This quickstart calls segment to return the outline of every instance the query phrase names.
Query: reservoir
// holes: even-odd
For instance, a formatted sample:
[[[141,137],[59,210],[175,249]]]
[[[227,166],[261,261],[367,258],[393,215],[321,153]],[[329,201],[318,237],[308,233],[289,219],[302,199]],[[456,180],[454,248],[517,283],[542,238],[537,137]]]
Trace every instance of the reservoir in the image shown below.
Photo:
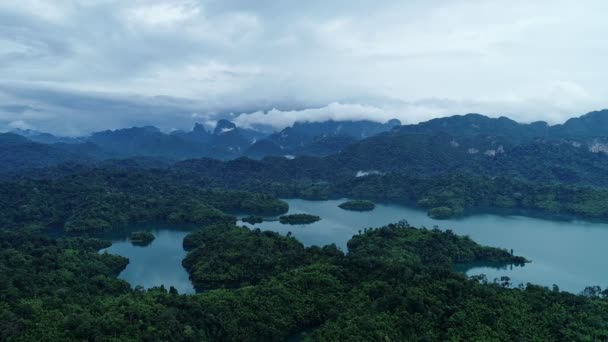
[[[515,254],[523,256],[532,261],[524,266],[498,268],[480,265],[462,265],[458,268],[470,275],[485,274],[490,281],[508,275],[514,285],[530,283],[551,287],[555,283],[562,290],[577,293],[591,285],[608,286],[608,274],[605,270],[608,251],[604,244],[608,241],[608,224],[579,221],[559,221],[512,215],[483,214],[447,220],[433,220],[422,210],[393,204],[378,204],[373,211],[365,212],[346,211],[337,207],[343,200],[315,201],[291,199],[287,201],[290,207],[289,213],[304,213],[321,216],[321,221],[305,225],[286,225],[273,221],[252,225],[239,221],[238,224],[286,234],[290,232],[305,245],[322,245],[334,243],[345,252],[348,240],[360,230],[371,227],[378,227],[405,219],[413,226],[431,228],[436,225],[441,229],[450,229],[460,235],[468,235],[479,244],[514,250]],[[183,238],[194,228],[174,226],[167,224],[153,224],[144,226],[135,226],[130,230],[146,230],[152,232],[156,238],[149,246],[134,246],[128,240],[129,232],[107,237],[112,240],[113,245],[103,251],[124,256],[130,259],[129,266],[118,276],[134,286],[140,285],[146,288],[163,285],[168,289],[172,285],[181,293],[193,293],[194,289],[181,263],[186,254],[182,246]]]
[[[485,274],[490,281],[501,276],[507,276],[511,278],[513,285],[531,283],[550,287],[556,283],[561,290],[578,293],[589,285],[599,285],[603,288],[608,287],[608,273],[606,269],[608,257],[608,224],[575,220],[571,221],[561,221],[511,215],[478,214],[471,216],[446,220],[435,220],[428,217],[425,211],[420,209],[388,204],[378,204],[373,211],[357,212],[343,210],[337,207],[344,200],[314,201],[294,199],[288,201],[291,213],[306,213],[320,216],[322,220],[309,225],[293,226],[281,224],[275,221],[254,225],[264,230],[272,230],[284,234],[290,232],[306,245],[320,245],[335,243],[346,252],[346,242],[360,230],[369,227],[378,227],[405,219],[413,226],[431,228],[436,225],[442,230],[449,229],[460,235],[468,235],[475,241],[483,245],[515,250],[514,254],[523,256],[532,261],[524,266],[497,268],[474,265],[461,269],[469,275]]]
[[[102,250],[101,253],[106,252],[123,256],[129,258],[129,265],[120,273],[119,278],[128,281],[133,287],[141,286],[147,289],[152,287],[164,285],[168,291],[170,285],[176,288],[180,294],[191,294],[195,292],[188,274],[181,263],[187,254],[182,245],[183,239],[194,228],[183,226],[159,223],[142,225],[135,225],[126,232],[123,231],[117,234],[107,235],[102,237],[112,241],[112,246]],[[128,237],[131,231],[149,231],[155,236],[155,240],[147,246],[140,246],[134,245],[129,241]]]

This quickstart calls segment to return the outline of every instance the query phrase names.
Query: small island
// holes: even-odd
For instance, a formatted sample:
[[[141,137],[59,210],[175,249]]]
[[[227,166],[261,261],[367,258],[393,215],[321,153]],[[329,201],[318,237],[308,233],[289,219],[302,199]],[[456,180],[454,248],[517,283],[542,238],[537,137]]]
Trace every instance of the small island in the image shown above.
[[[261,223],[264,221],[264,218],[260,216],[249,216],[242,218],[241,221],[248,223],[252,225],[256,224]]]
[[[130,240],[133,245],[144,246],[146,246],[150,244],[155,238],[155,237],[152,233],[144,231],[138,231],[130,234]]]
[[[430,209],[428,212],[428,216],[434,219],[443,220],[443,219],[447,219],[452,217],[455,215],[454,210],[448,207],[437,207]]]
[[[352,200],[343,203],[338,206],[339,207],[344,210],[357,211],[363,212],[364,211],[370,211],[374,209],[376,205],[372,202],[367,200]]]
[[[322,219],[318,216],[307,214],[291,214],[293,215],[289,215],[281,216],[279,219],[280,223],[285,224],[297,225],[300,224],[308,224],[316,222]]]

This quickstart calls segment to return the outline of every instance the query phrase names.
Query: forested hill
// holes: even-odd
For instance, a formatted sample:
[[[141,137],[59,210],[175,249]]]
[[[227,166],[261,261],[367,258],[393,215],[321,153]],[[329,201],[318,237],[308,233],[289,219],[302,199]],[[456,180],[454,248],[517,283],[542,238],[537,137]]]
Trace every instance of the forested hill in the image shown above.
[[[268,156],[282,156],[289,155],[296,156],[300,155],[323,156],[338,153],[352,143],[390,130],[401,125],[399,120],[394,119],[384,123],[380,123],[366,120],[354,121],[337,121],[331,120],[323,122],[298,122],[255,143],[245,151],[244,156],[255,158],[262,158]]]
[[[529,123],[519,123],[507,117],[492,118],[479,114],[457,115],[434,119],[416,124],[404,125],[399,127],[395,130],[400,134],[411,133],[419,133],[430,134],[445,133],[456,137],[469,136],[501,136],[508,139],[514,143],[528,141],[532,139],[558,139],[565,138],[585,140],[585,139],[608,136],[608,109],[592,112],[568,120],[562,124],[550,125],[546,122],[540,121]]]
[[[387,132],[349,145],[343,152],[326,158],[325,162],[338,170],[361,171],[398,172],[403,174],[423,176],[460,173],[471,173],[479,175],[515,177],[535,182],[579,184],[607,186],[608,182],[604,176],[608,170],[608,110],[586,114],[578,118],[571,119],[562,125],[550,126],[543,122],[521,124],[504,117],[494,119],[476,114],[435,119],[415,125],[404,125]]]
[[[47,144],[31,141],[19,135],[11,133],[0,133],[0,174],[14,172],[19,172],[23,170],[39,169],[56,166],[68,162],[75,162],[83,164],[93,163],[109,156],[95,145],[90,143],[68,144],[61,143],[53,144]]]
[[[277,215],[287,212],[288,208],[286,203],[268,195],[241,191],[229,191],[218,189],[205,188],[180,182],[170,175],[159,170],[131,169],[91,169],[54,179],[26,180],[16,182],[0,183],[0,226],[4,229],[25,229],[60,230],[67,233],[82,233],[89,234],[121,229],[128,224],[161,221],[183,224],[207,225],[217,223],[235,223],[236,218],[228,214],[236,212],[263,215]]]
[[[608,170],[608,110],[586,114],[579,118],[569,120],[563,125],[550,126],[544,123],[521,124],[503,117],[494,119],[474,114],[436,119],[416,125],[406,125],[350,145],[343,152],[326,158],[324,162],[340,171],[345,169],[351,172],[397,172],[402,174],[422,176],[468,173],[479,175],[514,177],[534,182],[578,184],[598,186],[608,186],[608,180],[603,176]]]
[[[458,137],[442,133],[433,135],[427,134],[409,133],[403,134],[395,132],[377,136],[351,145],[342,153],[328,157],[322,162],[334,166],[339,170],[347,170],[354,174],[361,171],[396,172],[411,175],[425,176],[460,173],[471,173],[480,175],[516,177],[536,182],[578,184],[601,186],[608,186],[608,180],[601,176],[608,171],[608,155],[602,148],[602,144],[597,142],[589,146],[570,141],[536,140],[524,143],[514,144],[508,138],[488,136]]]
[[[600,186],[608,186],[608,178],[604,177],[608,169],[608,125],[603,125],[608,118],[608,111],[600,111],[569,120],[563,125],[550,126],[544,123],[521,124],[506,118],[495,119],[475,114],[437,119],[415,125],[399,126],[380,134],[396,121],[382,124],[360,122],[354,123],[297,124],[281,133],[251,144],[257,138],[254,133],[240,129],[229,122],[221,122],[213,133],[198,124],[192,132],[175,132],[168,136],[151,127],[101,132],[93,135],[87,143],[40,144],[13,134],[0,135],[0,174],[58,165],[67,162],[86,164],[98,163],[113,158],[141,155],[170,160],[198,157],[212,151],[210,155],[222,159],[229,159],[251,152],[253,156],[277,155],[281,158],[267,158],[258,163],[238,159],[225,163],[205,162],[236,173],[234,168],[274,175],[288,173],[296,179],[331,180],[348,178],[361,174],[395,172],[411,176],[428,176],[470,173],[475,175],[512,177],[534,182]],[[318,158],[300,156],[291,161],[283,156],[292,152],[297,155],[305,149],[316,155],[328,155]],[[344,131],[352,135],[339,135]]]
[[[417,133],[420,134],[437,134],[442,133],[459,137],[490,136],[501,136],[507,138],[513,142],[521,142],[536,138],[546,138],[550,136],[551,127],[548,123],[540,121],[528,124],[519,123],[506,117],[492,118],[479,114],[466,114],[434,119],[416,124],[405,125],[398,127],[395,131],[399,134]]]
[[[109,340],[234,341],[283,341],[291,337],[300,337],[307,341],[334,341],[354,339],[365,341],[516,340],[587,341],[607,339],[608,303],[600,297],[607,292],[589,291],[592,297],[577,296],[528,284],[513,288],[509,278],[497,279],[493,282],[481,277],[470,279],[451,270],[455,262],[478,260],[497,261],[506,264],[526,261],[503,250],[480,246],[466,237],[459,237],[448,231],[416,229],[403,222],[376,229],[366,230],[350,240],[346,255],[332,246],[306,248],[292,237],[227,225],[218,225],[194,233],[186,239],[190,252],[184,263],[198,287],[209,290],[195,295],[181,295],[173,288],[133,289],[116,275],[129,263],[124,257],[97,252],[108,244],[98,240],[62,238],[58,240],[28,232],[18,233],[0,230],[0,316],[0,339],[7,341],[105,341]]]
[[[3,197],[6,202],[0,212],[0,218],[16,220],[20,209],[27,204],[29,220],[44,216],[47,223],[61,227],[79,217],[76,213],[95,213],[94,217],[102,219],[102,227],[110,227],[112,222],[131,222],[139,216],[130,216],[138,210],[125,209],[152,206],[142,218],[167,219],[175,211],[192,210],[200,204],[201,214],[208,207],[231,211],[279,213],[283,209],[273,198],[335,199],[344,197],[379,200],[418,206],[428,211],[431,216],[441,218],[483,211],[507,210],[524,214],[590,218],[608,220],[608,189],[526,181],[508,177],[490,177],[468,174],[451,174],[432,176],[413,176],[397,173],[357,175],[345,172],[341,177],[326,177],[332,174],[331,168],[320,168],[319,160],[314,158],[299,158],[292,160],[280,158],[257,161],[244,158],[226,162],[209,159],[185,161],[170,167],[140,167],[138,161],[109,163],[101,167],[74,165],[51,169],[28,176],[21,176],[0,184],[7,196]],[[230,207],[211,199],[234,197],[226,190],[245,192],[250,207]],[[177,208],[176,202],[189,203],[195,206]],[[258,197],[251,193],[266,194],[271,197]],[[205,189],[223,189],[215,192],[201,191]],[[65,205],[78,211],[66,211]]]

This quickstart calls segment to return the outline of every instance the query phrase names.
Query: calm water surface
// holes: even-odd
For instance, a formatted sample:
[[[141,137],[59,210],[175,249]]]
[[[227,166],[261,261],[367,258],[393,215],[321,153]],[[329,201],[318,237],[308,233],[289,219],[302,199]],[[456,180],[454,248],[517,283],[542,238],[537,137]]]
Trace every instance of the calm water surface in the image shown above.
[[[368,212],[355,212],[342,210],[336,206],[343,201],[310,201],[294,199],[286,201],[290,204],[290,213],[307,213],[321,216],[322,220],[309,225],[283,225],[278,222],[265,222],[254,226],[284,234],[290,232],[306,245],[320,245],[335,243],[342,249],[346,251],[346,242],[361,229],[368,227],[377,227],[404,219],[416,227],[425,226],[430,228],[437,224],[441,229],[450,229],[461,235],[468,235],[480,244],[515,250],[515,254],[524,256],[533,262],[522,267],[507,267],[500,269],[489,267],[474,267],[465,272],[469,275],[486,274],[489,280],[505,275],[510,277],[514,285],[527,282],[547,286],[557,284],[562,290],[577,293],[589,285],[608,286],[608,247],[608,224],[579,221],[556,221],[518,216],[480,215],[448,220],[434,220],[428,217],[425,211],[396,205],[378,204],[375,210]]]
[[[573,221],[556,221],[518,216],[484,215],[441,221],[430,219],[424,211],[397,205],[378,204],[375,210],[368,212],[345,211],[337,207],[342,201],[310,201],[293,199],[288,201],[290,209],[289,213],[307,213],[321,216],[322,220],[308,225],[284,225],[276,221],[257,224],[253,226],[285,234],[290,232],[306,245],[322,245],[334,243],[346,252],[346,242],[360,230],[369,227],[378,227],[404,219],[416,227],[425,226],[430,228],[437,224],[441,229],[451,229],[460,235],[468,235],[481,244],[515,250],[516,254],[524,256],[533,262],[522,267],[507,267],[500,269],[489,267],[474,267],[465,272],[469,275],[486,274],[490,280],[505,275],[510,277],[514,285],[527,282],[547,286],[556,284],[563,290],[578,293],[587,285],[608,286],[608,250],[605,246],[608,241],[608,224]],[[134,286],[140,285],[146,288],[163,285],[168,289],[172,285],[181,293],[194,293],[193,288],[187,273],[180,263],[186,254],[182,246],[183,239],[193,227],[178,227],[165,224],[153,224],[145,226],[134,226],[131,230],[148,230],[157,237],[148,247],[133,246],[128,240],[128,232],[106,237],[112,240],[113,245],[102,252],[122,255],[130,259],[129,266],[118,276]],[[252,226],[239,221],[241,225]]]
[[[112,241],[112,246],[101,251],[119,255],[129,258],[129,265],[120,273],[119,278],[127,281],[134,287],[139,285],[148,288],[163,285],[168,289],[171,285],[176,288],[180,294],[190,294],[195,292],[188,274],[181,264],[187,253],[182,246],[183,239],[194,227],[177,226],[166,224],[149,224],[135,226],[119,234],[103,236]],[[128,240],[129,232],[143,230],[151,232],[155,236],[155,240],[148,246],[135,246]]]

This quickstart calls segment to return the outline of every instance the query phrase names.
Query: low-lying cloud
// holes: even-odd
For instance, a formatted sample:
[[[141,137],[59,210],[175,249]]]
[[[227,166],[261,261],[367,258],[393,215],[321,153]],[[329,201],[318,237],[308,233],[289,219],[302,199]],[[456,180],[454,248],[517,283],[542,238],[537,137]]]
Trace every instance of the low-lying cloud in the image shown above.
[[[608,53],[605,37],[608,27],[603,15],[608,9],[606,1],[499,1],[463,0],[426,2],[412,1],[347,1],[143,0],[66,0],[60,1],[26,0],[0,2],[0,131],[16,127],[28,127],[66,134],[80,134],[100,129],[152,123],[168,130],[189,128],[194,122],[229,117],[244,125],[266,124],[278,129],[296,120],[351,119],[365,118],[380,121],[395,117],[405,122],[415,122],[442,115],[481,112],[492,116],[507,115],[522,121],[546,120],[554,123],[591,110],[608,107],[605,61]]]

